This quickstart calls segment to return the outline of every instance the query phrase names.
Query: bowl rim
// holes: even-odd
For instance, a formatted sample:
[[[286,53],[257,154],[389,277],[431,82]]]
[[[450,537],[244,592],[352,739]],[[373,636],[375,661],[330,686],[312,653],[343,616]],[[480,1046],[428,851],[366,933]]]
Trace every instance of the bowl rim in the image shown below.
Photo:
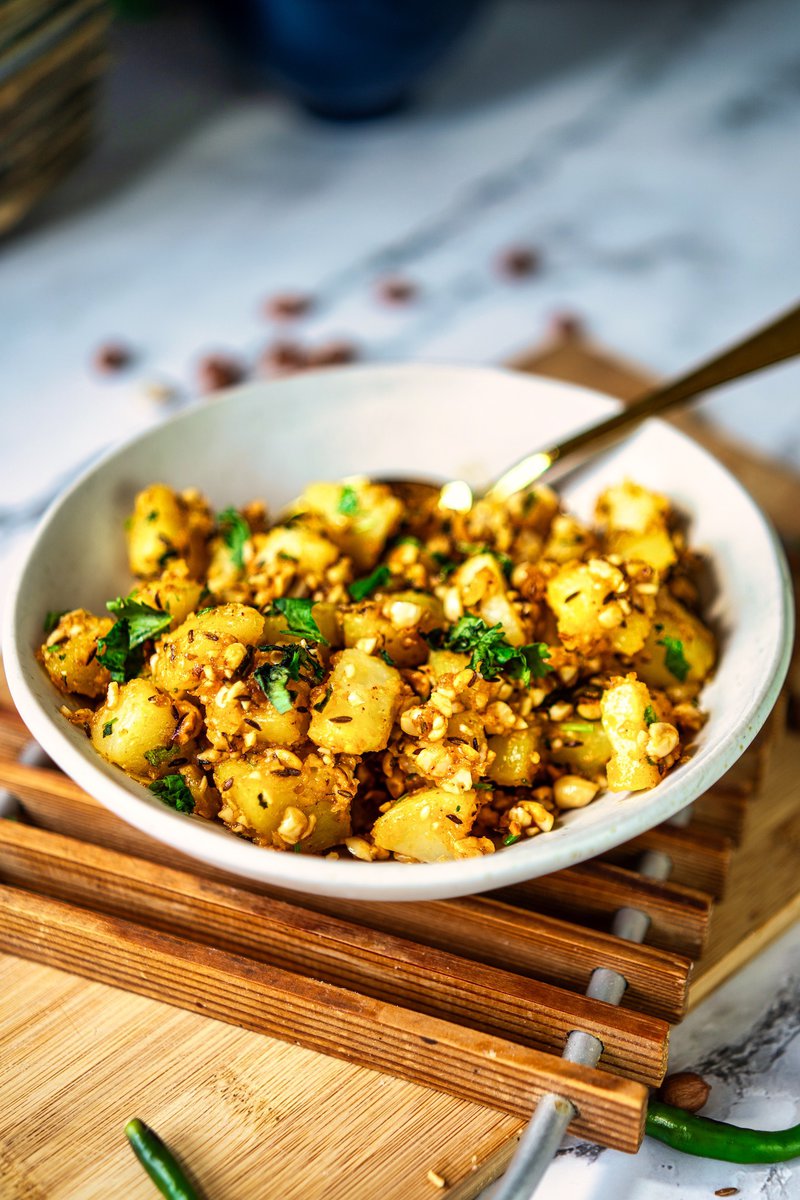
[[[310,894],[345,896],[365,900],[414,900],[447,898],[493,890],[569,867],[625,842],[663,822],[695,800],[733,765],[762,727],[779,694],[789,666],[794,622],[791,581],[785,555],[772,524],[736,477],[692,437],[656,418],[651,422],[713,460],[750,507],[772,552],[780,586],[780,632],[769,664],[764,664],[764,684],[750,698],[743,725],[726,732],[708,760],[699,755],[681,767],[683,785],[653,814],[652,808],[633,804],[610,819],[609,836],[598,847],[596,827],[572,827],[572,836],[550,846],[551,863],[545,871],[533,870],[523,842],[490,855],[447,862],[409,864],[331,860],[319,856],[274,853],[228,833],[218,822],[192,821],[159,803],[123,772],[71,744],[55,717],[41,706],[25,679],[21,655],[31,652],[17,635],[28,573],[51,521],[92,475],[167,428],[191,421],[197,412],[241,401],[254,392],[301,389],[309,376],[299,375],[280,380],[250,382],[220,393],[201,407],[189,407],[116,443],[91,462],[49,506],[15,570],[8,592],[3,625],[3,657],[9,688],[20,715],[38,744],[66,774],[113,813],[160,843],[240,877]],[[369,379],[421,373],[455,377],[513,378],[565,398],[580,393],[614,411],[622,402],[589,387],[502,367],[410,362],[406,363],[358,364],[313,373],[323,388],[326,378],[358,375]]]

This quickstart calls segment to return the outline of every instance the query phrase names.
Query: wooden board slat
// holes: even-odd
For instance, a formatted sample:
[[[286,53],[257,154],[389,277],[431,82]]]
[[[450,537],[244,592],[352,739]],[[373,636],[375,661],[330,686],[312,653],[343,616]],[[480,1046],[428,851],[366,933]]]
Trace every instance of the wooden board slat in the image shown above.
[[[541,1095],[554,1090],[575,1104],[577,1112],[572,1131],[621,1150],[636,1151],[641,1140],[648,1089],[644,1085],[598,1070],[582,1067],[545,1053],[268,965],[0,884],[0,949],[231,1023],[371,1067],[476,1102],[524,1119]]]
[[[602,1068],[656,1086],[664,1077],[669,1026],[663,1021],[587,999],[580,995],[405,940],[227,885],[11,822],[0,823],[0,876],[3,882],[249,958],[517,1042],[531,1047],[561,1054],[570,1031],[581,1027],[603,1042]]]
[[[361,903],[340,898],[303,896],[304,907],[438,948],[539,980],[583,991],[598,964],[620,971],[628,981],[624,1005],[675,1022],[685,1013],[692,962],[686,955],[649,946],[638,946],[601,931],[576,927],[575,923],[536,913],[528,913],[484,896],[424,903]],[[77,839],[187,870],[289,902],[298,900],[295,893],[238,879],[173,851],[119,820],[60,773],[44,768],[28,768],[0,759],[0,782],[23,799],[26,813],[38,825]]]
[[[566,917],[584,924],[598,922],[609,923],[615,912],[622,907],[631,907],[645,912],[651,919],[646,941],[658,947],[677,951],[693,958],[699,957],[706,943],[713,899],[705,893],[676,884],[658,882],[621,867],[593,860],[584,864],[503,889],[493,895],[522,907]]]

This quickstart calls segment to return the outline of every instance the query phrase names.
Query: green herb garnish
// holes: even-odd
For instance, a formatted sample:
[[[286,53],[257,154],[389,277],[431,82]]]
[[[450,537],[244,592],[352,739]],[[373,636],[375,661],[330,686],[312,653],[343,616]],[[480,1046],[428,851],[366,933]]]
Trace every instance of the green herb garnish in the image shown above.
[[[194,812],[195,802],[191,792],[182,776],[178,774],[172,774],[154,782],[149,785],[149,790],[166,804],[179,812],[190,814]]]
[[[45,618],[43,627],[46,634],[52,633],[59,623],[61,619],[69,610],[61,611],[48,611]]]
[[[649,726],[658,720],[657,715],[653,706],[648,704],[644,711],[644,720],[647,726]]]
[[[229,507],[217,515],[217,524],[224,543],[230,552],[231,559],[236,567],[240,570],[244,568],[244,548],[251,536],[250,528],[247,522],[236,509]]]
[[[512,845],[521,840],[521,835],[509,835],[503,839],[503,845],[506,846]]]
[[[322,699],[312,706],[316,712],[322,712],[327,705],[331,697],[333,690],[332,686],[328,685],[326,688],[325,693]]]
[[[256,669],[253,673],[254,678],[277,711],[282,714],[288,712],[293,706],[292,696],[287,687],[288,682],[303,679],[308,682],[317,682],[324,676],[324,670],[312,652],[300,645],[261,647],[262,650],[280,650],[280,659],[275,663],[266,663]]]
[[[177,747],[173,746],[162,746],[144,752],[144,756],[150,765],[155,769],[159,768],[162,764],[174,756],[177,751]]]
[[[114,718],[107,722],[103,726],[103,738],[110,736],[117,718]]]
[[[362,600],[386,583],[391,575],[389,567],[385,565],[379,565],[370,575],[355,581],[348,586],[348,591],[352,599],[357,602]]]
[[[143,664],[142,642],[156,637],[168,628],[171,620],[169,612],[153,608],[130,597],[118,598],[107,603],[107,608],[118,618],[106,636],[98,640],[97,661],[110,672],[113,681],[125,682],[139,674]]]
[[[567,732],[587,734],[592,734],[595,728],[592,724],[575,722],[561,722],[558,726],[559,732]]]
[[[378,652],[378,656],[389,666],[394,667],[396,664],[392,657],[384,650],[380,649]]]
[[[456,570],[459,565],[457,561],[451,558],[447,555],[440,552],[433,552],[431,556],[437,564],[444,579],[446,579]]]
[[[665,664],[670,673],[681,682],[685,681],[690,669],[690,665],[684,655],[683,644],[680,639],[667,636],[658,640],[657,644],[665,647]]]
[[[500,622],[491,628],[480,617],[464,616],[439,640],[429,635],[429,639],[452,651],[471,654],[469,666],[480,673],[484,679],[491,681],[496,680],[502,672],[522,682],[523,686],[530,686],[531,678],[540,678],[553,669],[546,661],[551,656],[547,643],[534,643],[520,647],[509,645]],[[432,631],[436,634],[442,631]]]
[[[271,612],[285,616],[289,633],[307,640],[325,645],[329,644],[322,634],[312,614],[313,601],[309,599],[281,597],[272,602]]]
[[[351,485],[344,485],[342,488],[338,505],[336,510],[341,514],[347,516],[353,516],[359,511],[359,499],[356,491]]]
[[[492,790],[495,786],[495,784],[487,780],[479,780],[472,785],[475,790]],[[456,811],[461,810],[458,807]]]

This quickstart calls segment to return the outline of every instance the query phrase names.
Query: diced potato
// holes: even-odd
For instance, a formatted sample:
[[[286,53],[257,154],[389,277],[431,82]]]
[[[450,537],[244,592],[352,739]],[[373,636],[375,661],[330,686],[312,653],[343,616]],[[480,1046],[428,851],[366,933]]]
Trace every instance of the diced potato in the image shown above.
[[[338,483],[326,482],[312,483],[304,492],[297,503],[297,510],[314,513],[322,520],[330,537],[345,554],[351,557],[358,570],[370,570],[378,561],[387,540],[397,530],[403,511],[402,502],[384,485],[373,483],[361,476]]]
[[[541,759],[539,748],[541,738],[540,731],[531,725],[528,729],[489,737],[489,748],[496,756],[489,770],[489,777],[499,785],[507,787],[530,786],[539,772]]]
[[[666,688],[685,681],[667,667],[667,661],[672,658],[665,643],[666,639],[680,643],[680,651],[688,666],[685,682],[698,683],[704,681],[716,663],[716,648],[714,636],[695,615],[691,613],[668,593],[662,590],[659,594],[650,632],[634,663],[637,674],[651,687]]]
[[[548,727],[547,736],[551,744],[550,758],[557,764],[570,767],[576,771],[591,777],[603,770],[611,755],[611,745],[600,721],[593,722],[577,719],[561,723],[552,722]],[[560,740],[562,744],[556,749],[556,742]]]
[[[131,594],[132,599],[169,613],[171,617],[171,628],[175,629],[197,608],[204,590],[204,585],[189,576],[187,564],[181,560],[169,561],[161,577],[139,585]]]
[[[626,614],[619,603],[625,578],[619,569],[601,559],[592,559],[585,563],[570,563],[561,567],[547,584],[547,600],[557,619],[559,635],[567,649],[591,654],[600,645],[607,645],[616,652],[630,657],[643,647],[650,628],[648,613],[632,609]]]
[[[343,641],[347,647],[354,647],[359,641],[375,639],[377,649],[383,649],[399,667],[412,667],[425,662],[430,649],[422,634],[446,625],[443,608],[437,597],[423,592],[403,591],[382,599],[368,601],[342,614]],[[392,619],[395,604],[413,606],[420,611],[416,625],[399,627]]]
[[[606,768],[608,787],[611,791],[640,790],[654,786],[659,782],[661,775],[658,764],[647,757],[649,733],[644,713],[651,700],[647,686],[631,674],[624,678],[617,677],[603,694],[601,705],[603,729],[611,746],[612,753]]]
[[[575,721],[552,721],[547,728],[547,738],[552,747],[549,756],[562,767],[572,767],[585,775],[594,775],[605,767],[613,751],[600,721],[584,721],[576,717]],[[561,744],[558,749],[554,747],[560,740]]]
[[[339,548],[328,538],[298,523],[275,527],[265,534],[258,534],[253,536],[254,554],[253,571],[267,567],[274,568],[290,560],[297,564],[299,573],[320,577],[339,558]]]
[[[96,616],[86,610],[77,609],[63,615],[42,648],[42,661],[51,680],[60,691],[94,697],[101,695],[110,681],[110,674],[96,659],[98,640],[106,635],[114,624],[111,618]]]
[[[399,800],[375,822],[372,833],[375,845],[384,850],[423,862],[432,862],[462,857],[459,849],[475,854],[492,852],[493,846],[489,839],[469,837],[479,806],[478,794],[473,791],[458,793],[445,791],[438,788],[429,788],[414,793]]]
[[[128,543],[130,567],[133,574],[145,578],[159,576],[169,559],[178,558],[186,560],[191,576],[201,577],[207,561],[206,542],[213,526],[212,515],[205,501],[196,493],[179,494],[165,484],[153,484],[136,496],[128,530]]]
[[[204,696],[207,732],[212,745],[222,748],[233,744],[233,739],[249,737],[245,745],[290,747],[305,741],[310,721],[309,708],[309,686],[303,681],[288,680],[287,689],[292,697],[292,707],[285,712],[279,712],[252,678],[247,681],[248,691],[238,698],[249,701],[246,711],[239,703],[231,703],[229,685],[223,684],[213,695],[207,692]]]
[[[550,530],[550,535],[543,548],[542,557],[557,562],[566,563],[582,557],[585,552],[593,550],[596,544],[595,535],[573,516],[566,514],[560,514],[554,517]]]
[[[467,667],[470,660],[469,655],[447,650],[432,650],[428,660],[428,666],[434,679],[438,681],[446,674],[455,674]]]
[[[670,508],[669,501],[662,494],[651,491],[630,480],[626,480],[606,489],[599,497],[596,504],[596,516],[598,523],[613,531],[629,531],[635,533],[643,533],[655,526],[664,527]]]
[[[331,646],[336,647],[343,644],[340,614],[338,606],[326,601],[312,605],[311,614],[322,635]],[[273,645],[289,644],[298,641],[297,635],[288,634],[288,623],[284,614],[267,614],[264,625],[264,642]]]
[[[318,745],[332,751],[348,754],[360,754],[385,749],[402,699],[404,684],[399,672],[379,658],[373,657],[358,649],[352,648],[337,653],[333,659],[333,670],[328,680],[312,692],[312,715],[309,731],[309,738]],[[332,689],[326,703],[328,688]],[[323,705],[321,712],[315,705]]]
[[[494,555],[487,553],[471,556],[453,573],[451,585],[457,589],[466,607],[475,611],[490,627],[500,623],[510,645],[522,645],[527,641],[526,632],[519,616],[508,599],[506,581],[500,564]]]
[[[244,832],[263,845],[283,848],[299,846],[301,852],[320,853],[343,841],[351,832],[350,805],[357,788],[351,760],[342,759],[327,767],[316,753],[309,754],[299,766],[290,766],[272,750],[264,749],[242,759],[225,762],[214,769],[215,781],[223,802],[219,817],[237,832]]]
[[[173,738],[178,728],[180,718],[171,699],[146,679],[136,678],[124,684],[112,688],[110,697],[93,715],[90,732],[92,743],[101,756],[134,776],[155,778],[165,773],[173,747]]]
[[[660,574],[664,574],[677,560],[677,554],[666,527],[653,526],[643,533],[623,530],[610,532],[605,539],[605,553],[618,555],[624,562],[640,561],[646,563]]]
[[[164,636],[159,643],[153,662],[153,679],[159,687],[173,695],[193,691],[208,681],[203,670],[208,667],[214,678],[221,682],[225,677],[234,654],[230,647],[238,643],[241,647],[254,646],[263,641],[264,617],[257,609],[240,604],[225,604],[191,616],[175,631]]]

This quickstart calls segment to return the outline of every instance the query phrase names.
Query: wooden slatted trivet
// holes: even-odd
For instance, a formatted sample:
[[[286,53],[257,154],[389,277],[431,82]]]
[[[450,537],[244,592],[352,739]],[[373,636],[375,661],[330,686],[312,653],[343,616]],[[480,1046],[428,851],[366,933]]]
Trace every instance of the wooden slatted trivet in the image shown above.
[[[57,770],[18,761],[27,736],[13,710],[0,712],[0,783],[21,799],[21,822],[0,821],[0,947],[16,957],[0,956],[5,1075],[0,1082],[0,1174],[12,1200],[148,1195],[120,1135],[122,1121],[135,1111],[156,1125],[191,1162],[214,1200],[275,1197],[339,1200],[370,1194],[416,1200],[436,1194],[426,1172],[432,1168],[447,1180],[446,1196],[472,1198],[506,1164],[518,1128],[544,1090],[571,1097],[580,1113],[571,1130],[603,1144],[634,1151],[639,1143],[648,1088],[664,1076],[670,1023],[797,915],[797,737],[783,734],[781,705],[756,743],[729,775],[695,804],[689,825],[664,825],[589,863],[488,896],[427,903],[370,904],[297,895],[240,881],[174,853],[117,820]],[[586,380],[597,352],[571,339],[547,350],[544,365]],[[618,970],[629,983],[620,1009],[582,995],[598,965]],[[592,1033],[604,1043],[599,1069],[581,1068],[558,1057],[574,1028]],[[623,906],[644,911],[651,922],[644,946],[611,935],[614,913]],[[670,879],[657,883],[636,872],[636,861],[649,849],[669,856]]]

